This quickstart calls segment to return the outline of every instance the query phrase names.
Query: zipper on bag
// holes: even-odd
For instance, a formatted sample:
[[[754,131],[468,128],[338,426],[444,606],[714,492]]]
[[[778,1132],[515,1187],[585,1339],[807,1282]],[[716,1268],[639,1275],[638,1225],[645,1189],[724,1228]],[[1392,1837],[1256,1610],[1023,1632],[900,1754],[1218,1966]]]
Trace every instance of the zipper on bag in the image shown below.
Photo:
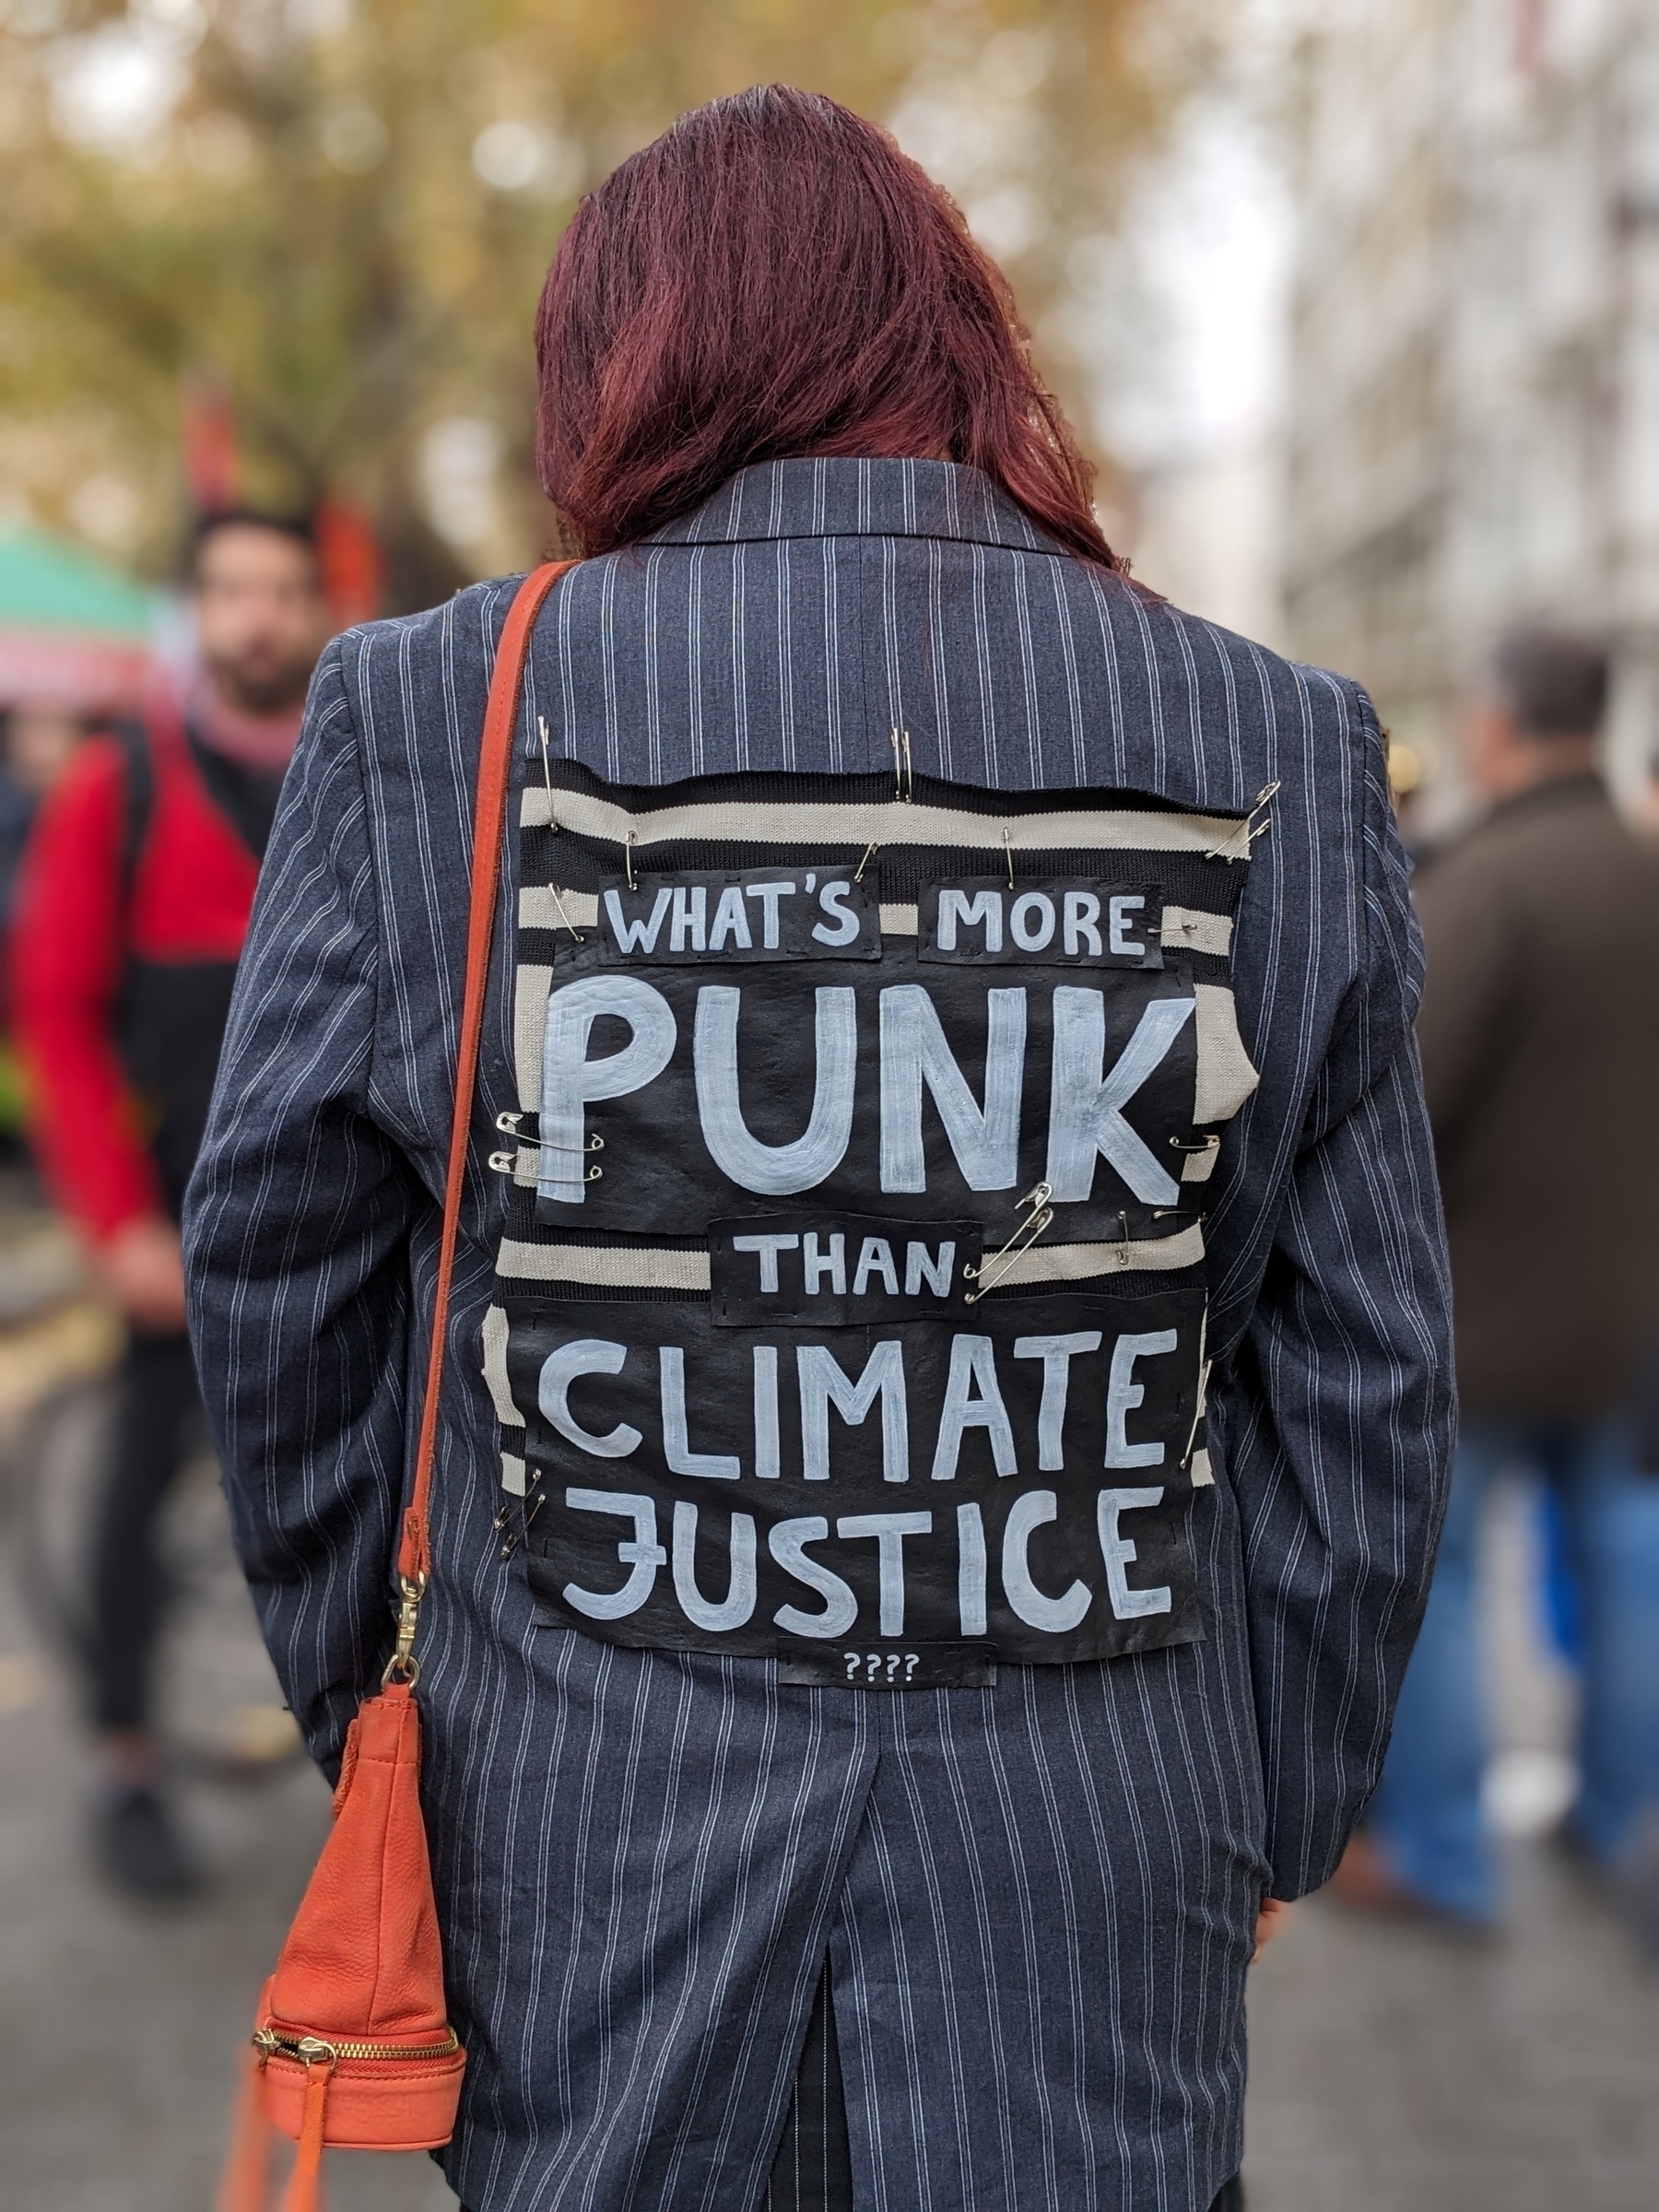
[[[332,2041],[310,2035],[289,2036],[269,2027],[255,2030],[251,2041],[265,2061],[275,2055],[299,2062],[307,2067],[319,2063],[333,2065],[343,2060],[431,2060],[454,2054],[460,2046],[453,2028],[442,2041],[418,2046],[350,2041]]]

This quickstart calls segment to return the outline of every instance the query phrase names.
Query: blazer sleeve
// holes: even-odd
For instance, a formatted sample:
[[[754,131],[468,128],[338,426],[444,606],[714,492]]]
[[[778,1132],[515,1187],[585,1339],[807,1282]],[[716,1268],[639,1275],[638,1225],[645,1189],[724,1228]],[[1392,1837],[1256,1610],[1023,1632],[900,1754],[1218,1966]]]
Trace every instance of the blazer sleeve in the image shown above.
[[[238,979],[206,1139],[187,1196],[184,1228],[192,1335],[241,1555],[276,1672],[314,1757],[332,1767],[352,1715],[391,1649],[390,1572],[405,1466],[409,1227],[430,1206],[403,1152],[375,1122],[370,1104],[379,942],[377,902],[360,759],[335,641],[320,665],[273,834]]]
[[[1388,795],[1382,742],[1368,700],[1358,695],[1363,752],[1360,822],[1361,959],[1346,1010],[1315,1084],[1258,1300],[1222,1394],[1225,1461],[1241,1517],[1255,1705],[1264,1760],[1271,1894],[1291,1900],[1327,1880],[1378,1779],[1406,1664],[1421,1620],[1447,1489],[1453,1424],[1449,1266],[1413,1025],[1422,984],[1422,949]]]

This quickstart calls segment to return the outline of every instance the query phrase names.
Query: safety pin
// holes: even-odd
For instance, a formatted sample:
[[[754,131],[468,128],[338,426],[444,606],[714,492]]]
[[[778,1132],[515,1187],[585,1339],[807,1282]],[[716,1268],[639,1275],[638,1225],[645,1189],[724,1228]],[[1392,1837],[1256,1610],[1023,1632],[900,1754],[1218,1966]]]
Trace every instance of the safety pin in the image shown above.
[[[908,730],[894,728],[890,734],[890,742],[895,755],[895,799],[900,803],[913,802],[913,771],[911,736]]]
[[[865,869],[871,858],[880,850],[876,841],[871,841],[868,844],[855,872],[853,879],[854,884],[862,883]]]
[[[503,1175],[514,1174],[517,1167],[517,1153],[499,1150],[489,1154],[488,1163],[491,1171]],[[603,1170],[595,1165],[588,1169],[585,1174],[553,1176],[550,1180],[562,1182],[571,1181],[589,1182],[603,1179]],[[576,1148],[549,1146],[544,1147],[535,1144],[534,1140],[522,1140],[526,1147],[535,1149],[547,1148],[568,1153]]]
[[[1016,887],[1011,845],[1008,830],[1006,825],[1001,828],[1001,836],[1004,848],[1008,877],[1008,885],[1011,892]]]
[[[1267,806],[1282,787],[1282,780],[1275,779],[1263,787],[1251,806],[1240,828],[1242,834],[1245,854],[1253,843],[1270,829],[1270,818],[1253,828],[1255,816]],[[1234,858],[1241,855],[1226,852],[1225,843],[1207,850],[1205,858],[1220,857]]]
[[[638,889],[633,866],[633,849],[636,842],[636,834],[630,829],[627,834],[625,848],[625,865],[628,886],[630,891]]]
[[[520,1146],[535,1149],[551,1149],[577,1153],[599,1152],[605,1148],[603,1137],[596,1134],[584,1144],[577,1147],[559,1146],[550,1140],[532,1139],[524,1135],[517,1127],[524,1115],[524,1109],[514,1112],[502,1112],[496,1117],[495,1127],[501,1134],[514,1137]]]
[[[1215,1147],[1220,1141],[1218,1135],[1213,1133],[1207,1135],[1189,1140],[1177,1135],[1171,1135],[1168,1140],[1169,1146],[1180,1151],[1189,1153],[1204,1153]]]
[[[563,902],[563,893],[559,887],[549,885],[548,889],[559,917],[559,923],[568,929],[578,945],[585,942],[584,936],[572,922]]]
[[[979,1288],[966,1294],[964,1303],[976,1303],[1006,1277],[1019,1258],[1052,1224],[1055,1216],[1050,1204],[1053,1193],[1050,1182],[1042,1182],[1016,1202],[1018,1207],[1031,1206],[1034,1210],[1025,1222],[1019,1225],[1005,1245],[979,1266],[968,1265],[964,1270],[965,1277],[981,1284]],[[988,1269],[998,1267],[998,1263],[1005,1263],[994,1276],[986,1280]]]
[[[1206,1356],[1207,1323],[1207,1304],[1200,1315],[1200,1337],[1198,1349],[1199,1373],[1193,1420],[1186,1446],[1180,1464],[1184,1472],[1191,1465],[1199,1424],[1205,1415],[1210,1364]]]
[[[550,737],[546,716],[537,716],[537,724],[544,776],[548,803],[548,827],[555,830],[558,826],[553,812],[554,793],[551,781],[549,750]]]
[[[529,1528],[546,1501],[546,1491],[537,1488],[534,1504],[522,1513],[519,1526],[510,1532],[500,1548],[500,1557],[503,1559],[509,1559],[521,1541],[527,1539]],[[498,1517],[497,1527],[504,1525],[506,1517],[505,1513]]]

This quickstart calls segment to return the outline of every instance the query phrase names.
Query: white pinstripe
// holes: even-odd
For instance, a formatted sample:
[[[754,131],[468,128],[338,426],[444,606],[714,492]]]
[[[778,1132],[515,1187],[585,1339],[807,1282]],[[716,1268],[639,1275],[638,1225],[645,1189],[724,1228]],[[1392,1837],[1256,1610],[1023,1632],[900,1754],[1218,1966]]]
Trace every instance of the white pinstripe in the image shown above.
[[[1206,1230],[1213,1288],[1209,1454],[1217,1478],[1193,1509],[1206,1640],[1100,1667],[1005,1669],[997,1687],[891,1699],[778,1688],[769,1663],[630,1652],[535,1626],[523,1583],[490,1532],[500,1459],[477,1350],[505,1193],[483,1167],[494,1113],[515,1103],[508,971],[517,870],[507,867],[464,1222],[424,1642],[430,1825],[455,2011],[473,2058],[452,2172],[476,2212],[755,2212],[826,1943],[832,1952],[860,2212],[1204,2212],[1239,2159],[1244,1962],[1262,1880],[1290,1896],[1324,1877],[1371,1786],[1424,1587],[1450,1422],[1444,1255],[1409,1034],[1419,961],[1370,704],[1347,683],[1284,663],[1056,553],[982,477],[946,464],[816,461],[752,470],[644,552],[592,562],[561,583],[537,638],[525,698],[526,760],[545,712],[558,753],[636,783],[736,769],[884,770],[891,712],[908,718],[918,771],[1052,793],[1094,782],[1234,813],[1277,776],[1273,830],[1253,856],[1232,948],[1241,1030],[1263,1080],[1223,1141]],[[328,1759],[387,1649],[386,1575],[431,1278],[463,956],[470,782],[489,659],[510,593],[498,582],[413,620],[353,631],[324,656],[263,884],[188,1226],[196,1341],[244,1558],[278,1669],[314,1748]]]

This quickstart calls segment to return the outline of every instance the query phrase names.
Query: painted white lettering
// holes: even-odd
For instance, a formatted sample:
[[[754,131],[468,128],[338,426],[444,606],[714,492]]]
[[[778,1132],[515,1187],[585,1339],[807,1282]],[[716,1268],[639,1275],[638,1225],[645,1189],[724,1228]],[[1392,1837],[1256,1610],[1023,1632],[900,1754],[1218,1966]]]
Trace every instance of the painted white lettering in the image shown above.
[[[865,1238],[862,1244],[852,1287],[856,1297],[865,1295],[872,1276],[879,1275],[888,1295],[897,1295],[900,1288],[891,1246],[886,1239]]]
[[[625,953],[638,951],[651,954],[654,949],[663,922],[672,901],[671,889],[665,888],[657,892],[651,915],[629,922],[625,916],[618,889],[609,888],[605,892],[604,902],[618,948]]]
[[[821,923],[816,924],[811,932],[812,937],[831,948],[844,947],[854,942],[859,935],[860,916],[846,901],[852,887],[848,878],[826,882],[818,891],[818,902],[824,912],[836,925],[832,930]],[[813,881],[808,877],[808,889]]]
[[[1109,900],[1109,945],[1112,954],[1145,959],[1148,948],[1145,942],[1133,935],[1135,914],[1147,905],[1143,895],[1113,895]]]
[[[806,1231],[802,1245],[805,1292],[809,1296],[818,1295],[824,1277],[828,1274],[831,1294],[839,1297],[846,1294],[845,1237],[843,1232],[833,1232],[830,1235],[828,1254],[820,1255],[817,1231]]]
[[[831,1404],[848,1425],[861,1425],[879,1394],[881,1405],[883,1480],[892,1483],[909,1480],[907,1400],[901,1344],[891,1340],[876,1344],[856,1383],[845,1374],[828,1346],[806,1345],[796,1347],[797,1384],[800,1405],[804,1480],[822,1480],[830,1477],[829,1412]]]
[[[740,886],[728,886],[721,890],[710,933],[709,948],[712,953],[722,951],[729,936],[735,949],[752,950],[752,942]]]
[[[1098,1500],[1099,1535],[1105,1566],[1109,1597],[1114,1615],[1122,1620],[1168,1613],[1172,1609],[1172,1593],[1168,1585],[1134,1589],[1127,1584],[1124,1569],[1137,1559],[1135,1544],[1121,1535],[1119,1515],[1125,1511],[1148,1509],[1160,1503],[1164,1494],[1162,1487],[1103,1488]]]
[[[590,1374],[616,1375],[621,1371],[628,1355],[625,1345],[606,1340],[583,1339],[571,1341],[547,1357],[538,1378],[538,1403],[542,1415],[555,1431],[590,1455],[602,1458],[621,1458],[630,1455],[642,1441],[640,1430],[621,1423],[603,1437],[582,1429],[571,1414],[568,1400],[571,1384],[579,1377]]]
[[[924,1086],[932,1096],[959,1169],[971,1190],[1009,1189],[1016,1182],[1026,1031],[1026,994],[1023,989],[992,989],[987,994],[987,1037],[984,1106],[979,1107],[951,1052],[928,992],[921,985],[905,984],[880,991],[880,1183],[885,1192],[923,1192],[927,1186],[922,1121]]]
[[[1092,1593],[1081,1580],[1075,1580],[1063,1596],[1053,1599],[1040,1590],[1031,1573],[1029,1558],[1030,1539],[1036,1527],[1057,1519],[1057,1502],[1054,1491],[1038,1488],[1017,1498],[1005,1526],[1002,1566],[1004,1589],[1012,1611],[1030,1627],[1053,1634],[1066,1634],[1079,1626],[1092,1601]]]
[[[840,1575],[806,1555],[805,1546],[828,1538],[829,1524],[823,1516],[800,1516],[776,1523],[769,1532],[769,1547],[777,1563],[825,1600],[825,1610],[819,1614],[806,1614],[792,1605],[782,1606],[773,1615],[775,1623],[792,1633],[820,1639],[839,1637],[851,1629],[857,1618],[857,1602],[853,1590]]]
[[[984,950],[994,953],[1002,949],[1002,905],[1000,893],[990,889],[980,891],[971,899],[960,889],[946,888],[939,894],[936,925],[936,943],[942,951],[957,950],[959,923],[965,928],[982,926],[985,932]]]
[[[762,949],[778,949],[781,940],[781,900],[782,897],[795,895],[798,887],[793,882],[776,881],[746,887],[747,896],[760,900],[763,911]]]
[[[1009,932],[1018,948],[1029,952],[1041,951],[1048,946],[1055,934],[1056,917],[1053,901],[1045,893],[1027,892],[1014,900],[1009,912]]]
[[[560,1203],[582,1204],[586,1188],[585,1107],[590,1102],[621,1097],[644,1087],[661,1074],[674,1053],[677,1028],[667,1000],[651,985],[631,975],[586,976],[551,991],[548,1003],[543,1065],[538,1193]],[[586,1052],[594,1023],[603,1016],[617,1016],[630,1027],[630,1041],[618,1052],[591,1062]]]
[[[679,1500],[674,1508],[672,1568],[675,1591],[684,1613],[694,1627],[713,1633],[743,1627],[753,1615],[758,1594],[756,1525],[752,1515],[737,1512],[731,1514],[729,1542],[730,1568],[726,1598],[717,1604],[704,1598],[696,1581],[696,1543],[700,1509],[689,1501]]]
[[[751,1192],[771,1196],[793,1194],[814,1187],[831,1174],[845,1154],[852,1132],[857,1042],[855,993],[850,988],[818,988],[815,993],[817,1066],[812,1112],[805,1134],[792,1143],[773,1147],[752,1137],[741,1114],[736,1042],[742,993],[735,987],[710,986],[700,989],[694,1035],[694,1065],[697,1095],[704,1141],[716,1165],[732,1182]]]
[[[566,1603],[587,1618],[607,1620],[621,1619],[639,1610],[653,1594],[658,1568],[666,1562],[667,1554],[656,1539],[656,1506],[651,1496],[570,1487],[565,1492],[565,1504],[569,1510],[613,1515],[634,1522],[634,1538],[618,1542],[618,1558],[632,1569],[621,1589],[614,1593],[594,1593],[571,1583],[564,1586],[561,1595]]]
[[[862,1514],[839,1517],[835,1525],[838,1537],[852,1539],[873,1536],[878,1543],[878,1623],[881,1635],[899,1636],[904,1633],[905,1598],[902,1546],[905,1535],[932,1534],[933,1514],[926,1511]]]
[[[1098,924],[1101,905],[1098,897],[1087,891],[1068,890],[1064,896],[1063,948],[1067,956],[1078,957],[1086,952],[1094,959],[1101,956],[1102,945]]]
[[[1041,1359],[1043,1362],[1043,1380],[1038,1428],[1040,1472],[1058,1472],[1064,1470],[1064,1424],[1068,1391],[1070,1361],[1076,1356],[1099,1350],[1103,1337],[1098,1330],[1058,1335],[1017,1337],[1013,1348],[1016,1359]]]
[[[986,1548],[982,1512],[978,1503],[966,1503],[957,1507],[959,1547],[959,1610],[961,1632],[964,1637],[982,1637],[987,1631],[986,1594]]]
[[[705,949],[707,891],[704,886],[675,886],[673,891],[673,905],[670,922],[669,950],[677,952],[689,949],[700,952]]]
[[[959,1334],[953,1337],[947,1380],[932,1472],[932,1479],[953,1479],[957,1474],[963,1435],[971,1427],[987,1430],[996,1474],[1003,1477],[1018,1472],[1013,1432],[999,1388],[991,1337]]]
[[[954,1239],[940,1242],[936,1255],[931,1254],[924,1242],[912,1241],[906,1244],[905,1296],[919,1296],[924,1279],[934,1293],[943,1299],[949,1296],[956,1254]]]
[[[1164,1060],[1194,1009],[1192,998],[1157,998],[1145,1008],[1135,1031],[1109,1075],[1101,1076],[1105,1046],[1104,994],[1100,989],[1061,985],[1053,993],[1053,1034],[1048,1156],[1045,1176],[1057,1201],[1085,1201],[1091,1194],[1097,1157],[1103,1155],[1139,1201],[1171,1206],[1179,1201],[1179,1187],[1123,1115],[1124,1108]]]
[[[733,1240],[734,1252],[759,1253],[759,1287],[761,1294],[777,1294],[780,1289],[779,1256],[782,1252],[796,1250],[799,1241],[797,1234],[754,1233],[735,1236]]]
[[[778,1349],[771,1346],[757,1346],[753,1351],[754,1378],[753,1390],[755,1440],[755,1475],[760,1479],[778,1479],[781,1474],[780,1426],[778,1387]]]
[[[1110,1467],[1140,1467],[1162,1465],[1166,1451],[1162,1440],[1130,1444],[1125,1430],[1126,1416],[1144,1403],[1146,1387],[1134,1380],[1134,1369],[1137,1359],[1171,1354],[1178,1347],[1176,1330],[1121,1335],[1113,1346],[1107,1393],[1105,1465]]]
[[[700,1453],[690,1450],[688,1434],[684,1348],[665,1345],[660,1349],[660,1395],[664,1431],[665,1460],[671,1472],[683,1476],[720,1479],[738,1479],[742,1469],[736,1455]]]

